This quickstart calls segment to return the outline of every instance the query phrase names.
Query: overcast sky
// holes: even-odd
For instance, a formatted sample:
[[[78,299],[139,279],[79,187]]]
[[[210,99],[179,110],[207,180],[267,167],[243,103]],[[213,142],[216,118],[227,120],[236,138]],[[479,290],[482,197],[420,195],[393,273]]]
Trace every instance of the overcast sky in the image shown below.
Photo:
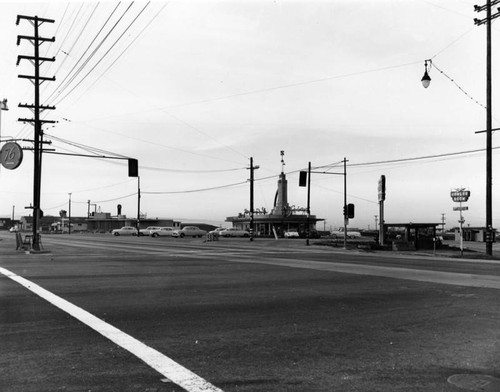
[[[76,145],[98,149],[102,155],[137,158],[139,162],[142,213],[155,217],[224,223],[225,218],[249,208],[249,158],[261,167],[255,173],[255,207],[272,209],[283,149],[290,205],[306,207],[307,189],[298,187],[298,172],[310,163],[320,171],[341,172],[343,157],[347,158],[347,202],[356,204],[356,218],[350,221],[350,227],[373,228],[378,210],[377,185],[381,174],[387,178],[386,222],[440,222],[444,213],[447,226],[456,226],[459,218],[449,192],[462,186],[472,191],[465,218],[470,226],[484,226],[486,177],[485,134],[474,134],[486,126],[486,27],[474,25],[473,18],[486,16],[474,12],[474,1],[449,0],[213,1],[189,1],[117,3],[75,2],[2,3],[0,17],[0,98],[7,98],[10,110],[1,112],[1,138],[33,139],[33,127],[16,121],[32,115],[28,109],[18,108],[19,103],[34,103],[34,88],[29,80],[17,78],[17,74],[33,74],[33,65],[25,60],[16,68],[17,55],[33,55],[33,47],[28,41],[16,46],[16,35],[33,35],[33,26],[27,21],[15,22],[18,14],[55,19],[55,23],[42,23],[40,36],[57,38],[55,43],[43,43],[40,54],[57,60],[42,64],[41,75],[57,77],[55,82],[44,82],[40,102],[57,107],[43,116],[59,123],[43,127],[56,152],[90,154]],[[73,216],[86,216],[89,199],[93,207],[116,215],[116,204],[121,204],[124,215],[137,216],[137,178],[128,178],[127,161],[43,154],[41,209],[48,216],[67,208],[71,192]],[[33,202],[33,154],[26,149],[21,167],[13,171],[0,167],[0,217],[21,216],[32,212],[24,208]],[[343,187],[342,175],[312,175],[311,212],[326,221],[326,228],[342,225]],[[500,77],[500,24],[493,24],[493,81]],[[493,83],[493,126],[498,128],[500,121],[498,85]],[[493,224],[500,228],[499,188],[493,187]],[[426,59],[432,59],[430,88],[424,89],[421,83]],[[499,176],[497,151],[493,152],[493,184]],[[28,141],[17,141],[24,147],[32,146]]]

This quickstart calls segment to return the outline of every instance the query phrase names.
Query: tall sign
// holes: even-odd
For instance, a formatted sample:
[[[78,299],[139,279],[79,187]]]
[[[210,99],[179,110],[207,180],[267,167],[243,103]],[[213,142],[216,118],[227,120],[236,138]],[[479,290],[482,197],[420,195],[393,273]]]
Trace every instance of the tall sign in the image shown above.
[[[385,175],[381,175],[378,184],[378,190],[379,210],[379,214],[380,218],[379,223],[379,244],[384,246],[384,203],[386,196],[386,179]]]
[[[461,256],[463,256],[463,224],[465,221],[461,211],[468,210],[468,206],[462,206],[462,202],[467,202],[470,196],[470,191],[463,188],[458,188],[450,192],[451,197],[454,202],[459,203],[459,207],[454,207],[453,210],[455,211],[459,211],[460,215],[459,224],[460,222],[460,244]]]

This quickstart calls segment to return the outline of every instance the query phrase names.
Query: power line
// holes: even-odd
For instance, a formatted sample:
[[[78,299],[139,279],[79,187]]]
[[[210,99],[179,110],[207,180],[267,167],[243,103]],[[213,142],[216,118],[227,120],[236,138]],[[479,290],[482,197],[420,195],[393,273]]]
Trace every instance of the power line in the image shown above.
[[[122,20],[124,16],[128,13],[133,4],[133,1],[126,9],[112,27],[111,29],[101,41],[84,63],[79,69],[76,74],[72,76],[70,80],[62,89],[62,91],[57,93],[57,96],[54,100],[61,95],[63,91],[67,89],[69,86],[93,57],[115,29]],[[99,60],[83,78],[67,93],[54,104],[59,104],[63,100],[70,94],[82,83],[104,58],[128,29],[128,27],[120,36],[111,47]]]
[[[229,184],[218,186],[206,188],[196,189],[192,190],[176,191],[149,191],[151,192],[143,191],[141,189],[141,194],[175,194],[194,193],[207,191],[221,189],[233,187],[242,185],[247,184],[247,181],[243,181],[245,182],[241,182]]]

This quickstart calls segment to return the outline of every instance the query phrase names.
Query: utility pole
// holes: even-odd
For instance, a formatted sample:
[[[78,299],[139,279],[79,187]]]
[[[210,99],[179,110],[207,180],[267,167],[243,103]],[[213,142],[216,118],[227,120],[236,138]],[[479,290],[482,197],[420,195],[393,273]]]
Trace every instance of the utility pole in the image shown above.
[[[56,37],[48,38],[39,37],[39,27],[44,23],[53,23],[56,21],[49,19],[21,15],[17,15],[16,26],[22,20],[27,20],[34,26],[34,36],[17,35],[17,44],[19,47],[21,40],[28,40],[34,47],[34,56],[19,55],[17,61],[17,66],[23,60],[28,60],[34,65],[34,76],[28,75],[18,75],[19,78],[29,79],[34,85],[34,105],[23,104],[19,104],[19,107],[27,108],[33,111],[34,119],[19,118],[18,121],[26,123],[27,122],[33,123],[34,127],[34,160],[33,213],[33,226],[32,249],[36,250],[40,250],[40,243],[39,232],[40,220],[42,215],[40,206],[41,186],[41,170],[43,146],[43,138],[42,123],[55,123],[55,121],[41,119],[40,115],[43,110],[52,110],[56,108],[52,106],[44,106],[40,104],[40,85],[45,81],[55,81],[55,77],[50,78],[40,76],[40,67],[43,62],[47,61],[54,62],[56,57],[51,58],[41,57],[39,51],[41,45],[45,42],[54,42]]]
[[[68,193],[69,197],[69,206],[68,213],[69,211],[68,224],[68,233],[70,236],[71,232],[71,197],[72,193]]]
[[[493,5],[500,3],[500,0],[487,0],[486,4],[482,6],[474,6],[474,11],[479,12],[486,10],[486,18],[482,19],[474,19],[475,25],[479,25],[486,24],[486,33],[487,37],[486,52],[486,90],[487,95],[486,104],[486,108],[487,112],[486,117],[486,196],[486,255],[492,255],[493,230],[492,225],[492,69],[491,20],[500,16],[500,12],[492,15],[491,10]]]
[[[254,166],[253,163],[253,157],[250,157],[250,168],[249,166],[250,174],[250,241],[254,241],[254,170],[259,169],[259,166]]]

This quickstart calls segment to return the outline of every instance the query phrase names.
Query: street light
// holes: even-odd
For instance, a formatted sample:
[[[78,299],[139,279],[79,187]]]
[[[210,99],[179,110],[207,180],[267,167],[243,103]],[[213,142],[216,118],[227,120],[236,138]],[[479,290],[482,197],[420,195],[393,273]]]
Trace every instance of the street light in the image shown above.
[[[425,60],[425,71],[423,76],[421,80],[423,87],[425,88],[429,87],[431,79],[428,73],[428,61],[431,65],[433,61],[429,60]]]

